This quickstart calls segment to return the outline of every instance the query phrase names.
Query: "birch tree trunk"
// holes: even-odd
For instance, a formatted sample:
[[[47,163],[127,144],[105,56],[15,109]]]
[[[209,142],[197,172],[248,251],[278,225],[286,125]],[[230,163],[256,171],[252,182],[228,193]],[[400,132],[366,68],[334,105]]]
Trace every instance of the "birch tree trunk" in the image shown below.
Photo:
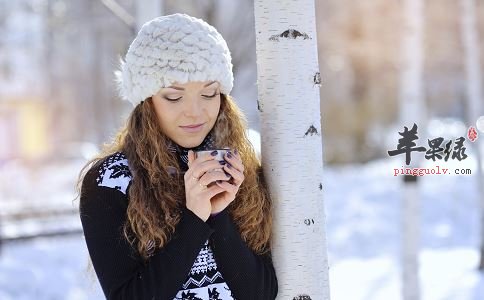
[[[464,49],[466,79],[467,99],[467,124],[475,126],[476,122],[480,115],[484,114],[482,110],[482,87],[481,82],[482,76],[480,66],[480,62],[478,42],[478,34],[476,20],[476,5],[474,0],[460,0],[461,12],[461,33]],[[479,202],[481,206],[481,255],[479,269],[484,270],[484,180],[482,172],[482,152],[484,140],[482,137],[476,140],[475,144],[477,164],[477,193]]]
[[[274,204],[274,233],[273,258],[279,284],[278,299],[315,300],[326,300],[330,298],[326,247],[325,220],[322,186],[322,145],[318,63],[314,0],[288,1],[258,0],[254,2],[255,18],[257,66],[258,102],[261,124],[261,153],[264,172]]]
[[[400,114],[401,128],[406,125],[410,129],[415,122],[420,128],[419,133],[419,141],[425,141],[425,133],[427,116],[426,106],[424,105],[423,84],[422,76],[423,72],[423,0],[405,0],[403,12],[403,61],[400,88]],[[419,273],[419,266],[418,261],[420,230],[420,194],[416,176],[404,176],[402,207],[402,286],[403,300],[420,300]],[[413,155],[410,167],[418,167],[421,156]]]
[[[97,100],[96,89],[96,78],[99,75],[96,69],[96,57],[98,53],[95,36],[96,32],[96,24],[91,21],[86,23],[85,26],[80,26],[80,32],[78,37],[81,41],[77,46],[80,48],[75,49],[75,52],[79,53],[79,57],[83,60],[80,62],[74,61],[74,63],[81,67],[74,74],[76,82],[85,84],[89,88],[85,88],[80,90],[76,100],[83,105],[76,106],[82,113],[78,124],[84,124],[80,126],[85,131],[82,140],[88,141],[92,141],[99,146],[102,142],[97,132],[100,127],[99,120],[96,115],[96,104]],[[87,20],[92,18],[94,1],[90,0],[78,2],[79,8],[78,12],[83,20]],[[73,46],[69,46],[70,50],[74,52]],[[71,59],[77,60],[76,56]],[[88,123],[83,120],[90,120]]]
[[[136,20],[137,30],[141,29],[141,26],[146,22],[154,18],[161,16],[163,13],[163,0],[136,0]]]

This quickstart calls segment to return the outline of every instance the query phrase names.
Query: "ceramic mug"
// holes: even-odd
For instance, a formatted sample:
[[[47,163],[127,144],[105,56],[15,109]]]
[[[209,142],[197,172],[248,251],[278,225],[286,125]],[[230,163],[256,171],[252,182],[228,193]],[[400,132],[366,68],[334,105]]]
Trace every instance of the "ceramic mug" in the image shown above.
[[[220,148],[218,149],[214,149],[198,151],[195,151],[195,158],[196,158],[200,155],[208,154],[208,155],[215,150],[217,150],[217,155],[215,156],[215,160],[222,161],[226,160],[224,158],[224,157],[227,152],[230,151],[230,148]],[[228,175],[230,175],[222,169],[215,169],[211,171],[208,172],[223,172]],[[206,187],[211,187],[216,182],[212,182]]]

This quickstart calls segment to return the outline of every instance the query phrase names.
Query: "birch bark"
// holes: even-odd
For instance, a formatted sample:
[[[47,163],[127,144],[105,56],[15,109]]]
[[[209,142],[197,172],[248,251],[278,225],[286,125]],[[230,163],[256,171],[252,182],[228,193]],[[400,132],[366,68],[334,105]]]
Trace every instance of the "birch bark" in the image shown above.
[[[315,19],[315,8],[313,0],[290,1],[265,1],[259,0],[254,2],[256,39],[258,99],[261,124],[261,153],[264,172],[275,207],[273,257],[279,284],[278,299],[304,299],[323,300],[330,299],[326,242],[322,178],[323,174],[320,102],[319,88],[321,81],[318,68],[318,58]]]

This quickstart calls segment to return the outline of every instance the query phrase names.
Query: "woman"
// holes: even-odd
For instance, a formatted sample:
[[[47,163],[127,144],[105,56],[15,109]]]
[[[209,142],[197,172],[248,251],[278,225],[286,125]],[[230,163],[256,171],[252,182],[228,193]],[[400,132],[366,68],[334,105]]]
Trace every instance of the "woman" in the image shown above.
[[[240,299],[245,300],[274,299],[279,291],[271,256],[272,206],[259,161],[246,135],[247,125],[245,117],[229,94],[233,84],[231,56],[226,43],[216,29],[202,20],[183,14],[174,14],[154,19],[144,25],[130,46],[117,77],[121,98],[132,102],[134,109],[112,143],[104,146],[102,153],[87,164],[81,171],[78,184],[80,196],[80,216],[91,261],[106,298],[111,299]],[[225,148],[231,148],[221,163],[213,158],[217,151],[195,157],[195,151]]]

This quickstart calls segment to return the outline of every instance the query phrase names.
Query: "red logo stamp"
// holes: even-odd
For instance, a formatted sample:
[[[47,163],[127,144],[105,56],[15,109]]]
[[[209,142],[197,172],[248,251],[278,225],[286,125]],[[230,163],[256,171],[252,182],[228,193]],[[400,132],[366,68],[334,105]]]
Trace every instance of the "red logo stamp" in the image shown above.
[[[476,128],[472,126],[470,127],[469,127],[467,135],[468,139],[472,142],[473,142],[478,138],[478,134]]]

